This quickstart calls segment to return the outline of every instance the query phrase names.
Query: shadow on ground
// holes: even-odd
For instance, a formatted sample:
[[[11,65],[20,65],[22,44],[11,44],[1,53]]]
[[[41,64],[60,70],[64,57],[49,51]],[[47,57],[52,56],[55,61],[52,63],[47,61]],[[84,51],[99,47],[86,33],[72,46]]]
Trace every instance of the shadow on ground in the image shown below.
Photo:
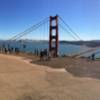
[[[48,66],[54,68],[66,68],[66,70],[74,76],[79,77],[88,77],[93,78],[100,79],[100,60],[93,61],[89,61],[85,59],[78,59],[65,57],[61,58],[55,58],[50,61],[39,61],[39,60],[31,62],[36,64]]]
[[[73,75],[77,77],[84,77],[93,78],[100,79],[100,61],[92,61],[82,60],[78,60],[80,61],[76,61],[76,63],[74,65],[68,66],[66,68],[67,71]]]

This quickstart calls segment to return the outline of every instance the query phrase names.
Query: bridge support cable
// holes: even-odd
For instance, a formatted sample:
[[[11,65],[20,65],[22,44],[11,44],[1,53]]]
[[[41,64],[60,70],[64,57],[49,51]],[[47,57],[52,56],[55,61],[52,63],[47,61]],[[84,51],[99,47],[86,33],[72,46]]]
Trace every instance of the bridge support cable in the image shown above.
[[[50,17],[48,17],[46,18],[38,23],[39,24],[36,24],[32,26],[23,32],[16,35],[9,39],[10,40],[16,40],[24,36],[25,35],[26,35],[37,29],[44,24],[50,20],[48,18]]]
[[[76,37],[80,40],[82,40],[76,32],[64,21],[62,17],[59,16],[59,18],[63,23],[70,31],[70,32],[74,34],[75,36]]]
[[[36,27],[29,30],[23,34],[22,34],[18,37],[14,40],[16,40],[28,34],[29,34],[34,31],[40,27],[47,22],[43,22],[45,23],[42,23]]]
[[[77,41],[77,38],[69,31],[63,26],[60,24],[59,23],[59,27],[64,31],[67,33],[70,33],[67,35],[70,35],[73,39]]]
[[[59,18],[61,21],[66,27],[64,27],[61,25],[59,25],[60,27],[68,33],[70,33],[70,34],[73,38],[74,39],[78,41],[81,40],[79,41],[83,41],[75,31],[64,21],[62,17],[59,16]],[[87,53],[88,52],[95,51],[92,49],[85,50],[84,45],[82,45],[82,47],[84,50],[76,54],[75,52],[75,54],[71,54],[72,56],[76,56]],[[68,32],[68,30],[69,30],[69,31]]]

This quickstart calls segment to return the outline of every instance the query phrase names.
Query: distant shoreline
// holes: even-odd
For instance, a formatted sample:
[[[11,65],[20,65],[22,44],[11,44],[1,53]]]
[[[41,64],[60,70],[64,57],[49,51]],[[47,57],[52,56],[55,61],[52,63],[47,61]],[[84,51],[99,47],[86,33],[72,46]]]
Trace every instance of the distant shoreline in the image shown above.
[[[70,41],[62,40],[58,43],[65,44],[78,45],[84,45],[88,47],[96,47],[100,46],[100,40],[95,40],[83,41],[79,40],[81,41]],[[38,43],[36,42],[41,43],[48,43],[48,41],[46,40],[30,40],[26,39],[24,40],[19,40],[16,42],[25,42],[28,43],[26,42],[30,43],[28,42],[32,43],[30,42]],[[7,43],[12,42],[10,40],[0,40],[1,44],[3,42],[9,42]],[[14,42],[15,42],[17,41],[12,41]]]

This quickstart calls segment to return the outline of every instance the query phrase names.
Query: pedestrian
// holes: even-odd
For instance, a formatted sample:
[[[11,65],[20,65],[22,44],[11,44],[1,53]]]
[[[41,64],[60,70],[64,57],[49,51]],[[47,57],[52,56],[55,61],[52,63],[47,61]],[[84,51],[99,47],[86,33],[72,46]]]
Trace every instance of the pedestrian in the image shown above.
[[[94,61],[95,60],[95,56],[94,52],[91,56],[91,60]]]
[[[43,51],[40,51],[40,61],[43,61]]]

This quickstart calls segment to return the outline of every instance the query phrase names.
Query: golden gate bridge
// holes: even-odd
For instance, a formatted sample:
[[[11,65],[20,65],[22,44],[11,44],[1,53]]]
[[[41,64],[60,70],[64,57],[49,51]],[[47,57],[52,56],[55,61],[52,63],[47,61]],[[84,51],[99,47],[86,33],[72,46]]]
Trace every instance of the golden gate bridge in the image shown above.
[[[57,16],[53,16],[47,17],[42,20],[36,24],[30,27],[24,31],[18,34],[17,34],[9,39],[9,41],[16,41],[20,39],[22,37],[28,34],[29,34],[34,31],[38,29],[46,23],[50,22],[49,23],[49,32],[46,32],[49,34],[49,38],[48,41],[49,39],[48,48],[49,52],[52,52],[52,56],[57,57],[58,55],[59,50],[58,52],[59,44],[59,37],[61,33],[59,33],[59,29],[61,28],[64,32],[65,30],[66,35],[68,33],[74,40],[79,41],[77,40],[83,41],[77,33],[67,24],[61,16],[55,15]],[[100,49],[100,47],[95,47],[97,48],[92,48],[91,50],[91,48],[87,50],[81,51],[79,53],[71,54],[71,56],[75,57],[79,57],[84,54],[89,52],[93,52],[97,49]],[[61,21],[63,24],[63,25],[59,22]]]

